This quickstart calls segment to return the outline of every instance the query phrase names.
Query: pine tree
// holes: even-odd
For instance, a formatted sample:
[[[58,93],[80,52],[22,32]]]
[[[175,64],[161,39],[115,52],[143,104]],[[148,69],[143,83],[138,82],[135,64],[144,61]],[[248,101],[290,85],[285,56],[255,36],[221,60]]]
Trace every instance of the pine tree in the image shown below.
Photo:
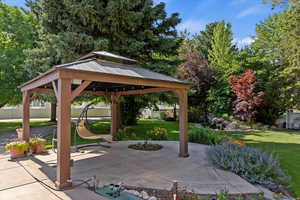
[[[28,5],[41,21],[44,30],[40,38],[40,43],[37,48],[28,51],[28,67],[36,69],[36,71],[43,72],[47,67],[39,69],[39,65],[34,65],[41,62],[35,60],[41,60],[46,62],[41,66],[48,66],[49,68],[54,64],[58,64],[72,61],[83,55],[95,50],[104,50],[134,59],[139,60],[143,66],[147,67],[151,66],[152,70],[161,72],[170,73],[174,71],[174,62],[168,58],[176,55],[180,40],[177,36],[176,26],[180,21],[177,13],[173,13],[168,17],[166,12],[164,3],[154,4],[152,0],[89,0],[79,1],[67,0],[63,1],[57,0],[39,0],[35,1],[28,1]],[[138,115],[139,108],[143,107],[147,103],[137,104],[132,97],[124,97],[123,112],[130,105],[135,105],[137,108],[130,114],[134,115],[133,119]],[[137,120],[125,120],[124,121],[132,124]],[[126,113],[125,117],[131,115]],[[163,69],[165,65],[167,68]]]

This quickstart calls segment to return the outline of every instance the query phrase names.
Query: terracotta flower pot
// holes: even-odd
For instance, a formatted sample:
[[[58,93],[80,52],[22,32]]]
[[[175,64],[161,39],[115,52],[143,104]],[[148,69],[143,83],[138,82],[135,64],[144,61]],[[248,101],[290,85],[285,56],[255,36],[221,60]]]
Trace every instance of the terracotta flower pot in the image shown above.
[[[36,153],[41,153],[45,152],[45,148],[46,142],[42,141],[39,141],[37,145],[36,146]]]
[[[37,145],[33,145],[29,147],[31,148],[30,149],[32,153],[36,153],[37,151]]]
[[[11,158],[18,158],[25,157],[25,153],[23,152],[16,151],[18,150],[14,147],[13,146],[10,150],[10,154]]]

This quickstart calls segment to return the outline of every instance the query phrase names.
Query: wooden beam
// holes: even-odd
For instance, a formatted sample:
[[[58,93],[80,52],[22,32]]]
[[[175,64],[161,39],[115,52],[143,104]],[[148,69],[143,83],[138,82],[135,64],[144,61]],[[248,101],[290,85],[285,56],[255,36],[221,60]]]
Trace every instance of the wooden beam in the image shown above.
[[[50,83],[54,80],[57,80],[59,76],[59,72],[57,71],[52,71],[40,77],[38,77],[20,86],[21,90],[22,91],[29,90],[40,87],[41,86]]]
[[[54,93],[56,97],[57,100],[58,98],[58,93],[57,86],[55,81],[52,81],[52,85]]]
[[[24,90],[26,91],[23,91],[23,111],[22,122],[23,130],[22,139],[26,141],[29,141],[30,131],[30,94],[28,90]]]
[[[169,88],[149,88],[147,89],[132,90],[126,91],[115,92],[112,94],[119,95],[126,95],[141,94],[151,93],[158,92],[170,91],[173,89]]]
[[[54,90],[53,89],[41,88],[36,88],[31,90],[33,92],[35,92],[40,94],[44,93],[53,94],[55,94]]]
[[[57,134],[57,167],[56,186],[61,189],[71,186],[72,184],[70,180],[70,175],[71,171],[70,167],[70,156],[71,134],[71,79],[58,79],[58,100],[57,98],[58,105],[58,111]]]
[[[98,95],[110,95],[110,92],[98,91],[82,91],[81,94],[85,94]],[[31,91],[39,93],[45,93],[54,94],[54,90],[53,89],[41,88],[36,88]]]
[[[116,83],[134,85],[140,85],[147,86],[160,87],[177,89],[182,88],[187,89],[191,87],[191,85],[182,83],[173,82],[157,80],[146,79],[137,77],[132,77],[116,75],[101,73],[77,71],[72,70],[60,69],[59,72],[61,78],[66,78],[83,80],[87,80],[99,82]]]
[[[93,82],[91,81],[85,81],[79,85],[73,92],[72,90],[71,99],[72,100],[74,100],[76,96],[77,96],[91,83]]]
[[[182,157],[187,157],[189,156],[188,149],[188,116],[187,112],[188,102],[187,90],[183,89],[179,89],[177,90],[173,90],[173,92],[177,95],[180,108],[179,109],[179,122],[180,136],[179,156]]]

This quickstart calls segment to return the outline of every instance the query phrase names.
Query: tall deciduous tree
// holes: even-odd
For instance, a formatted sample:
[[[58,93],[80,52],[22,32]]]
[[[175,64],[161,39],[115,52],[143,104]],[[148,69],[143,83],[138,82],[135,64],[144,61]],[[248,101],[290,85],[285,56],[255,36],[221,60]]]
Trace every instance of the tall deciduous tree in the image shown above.
[[[203,54],[198,51],[194,51],[190,52],[187,52],[180,55],[181,59],[185,61],[180,65],[178,75],[180,77],[189,80],[193,85],[193,89],[190,93],[189,98],[189,104],[190,108],[192,107],[197,110],[198,113],[203,113],[203,121],[201,121],[201,118],[197,119],[201,122],[208,123],[208,105],[207,98],[208,92],[215,83],[217,79],[216,71],[210,68],[207,59],[203,55]]]
[[[298,4],[291,4],[291,6],[286,8],[283,12],[275,14],[258,24],[256,28],[257,37],[255,41],[251,46],[256,60],[260,60],[264,64],[261,68],[256,70],[258,75],[261,77],[262,86],[266,94],[266,102],[263,108],[259,110],[257,118],[260,121],[270,124],[274,123],[276,119],[288,109],[300,103],[300,41],[299,32],[300,28],[299,19],[299,1]]]
[[[51,64],[69,62],[93,50],[105,50],[139,60],[143,65],[148,66],[156,62],[160,64],[159,67],[152,67],[151,69],[157,71],[168,71],[160,69],[166,64],[171,65],[167,57],[177,55],[177,48],[180,44],[175,27],[180,21],[177,12],[167,16],[164,3],[154,4],[152,0],[132,0],[128,1],[120,0],[91,0],[79,1],[67,0],[63,1],[57,0],[39,0],[35,1],[29,1],[28,4],[41,21],[44,28],[45,37],[51,36],[54,39],[49,42],[53,45],[44,45],[47,38],[40,37],[42,44],[37,48],[28,53],[32,55],[29,62],[35,69],[39,67],[34,65],[38,53],[39,58],[46,54],[46,60],[53,60]],[[123,105],[124,117],[134,115],[133,119],[135,119],[140,109],[144,104],[140,105],[135,102],[133,97],[124,97]],[[126,110],[129,106],[135,104],[136,109]],[[125,120],[125,122],[131,123],[135,123],[135,120]]]
[[[20,8],[13,6],[9,6],[5,4],[0,2],[0,69],[0,108],[6,104],[17,104],[21,102],[21,94],[17,86],[23,82],[28,79],[27,75],[24,71],[23,65],[25,58],[23,50],[29,48],[33,47],[34,43],[34,39],[37,34],[36,30],[37,30],[38,25],[37,21],[31,12],[22,10]]]

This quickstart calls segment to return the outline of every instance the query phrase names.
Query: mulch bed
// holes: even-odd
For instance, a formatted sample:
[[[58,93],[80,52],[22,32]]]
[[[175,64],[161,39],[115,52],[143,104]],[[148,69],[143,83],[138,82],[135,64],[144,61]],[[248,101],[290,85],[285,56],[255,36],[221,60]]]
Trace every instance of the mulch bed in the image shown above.
[[[138,143],[136,144],[132,144],[128,146],[128,148],[137,150],[146,151],[155,151],[159,150],[163,148],[163,146],[158,144],[152,144],[150,143],[146,144],[142,143]]]

